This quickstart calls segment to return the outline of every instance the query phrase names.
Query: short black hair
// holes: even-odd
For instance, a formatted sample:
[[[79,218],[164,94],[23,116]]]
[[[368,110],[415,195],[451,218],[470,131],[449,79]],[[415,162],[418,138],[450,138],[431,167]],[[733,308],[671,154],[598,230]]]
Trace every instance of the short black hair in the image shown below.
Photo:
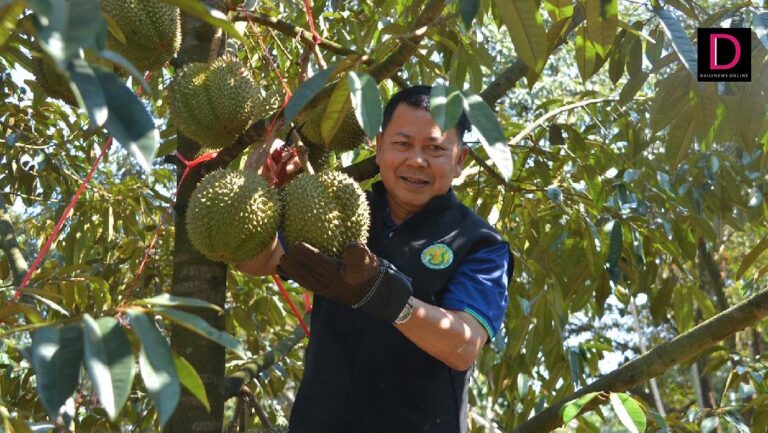
[[[430,98],[432,86],[422,85],[417,85],[400,90],[391,97],[384,109],[382,126],[381,130],[384,131],[390,122],[395,109],[401,104],[405,104],[412,107],[430,111]],[[463,109],[461,115],[455,127],[461,144],[464,144],[463,135],[471,129],[471,123]]]

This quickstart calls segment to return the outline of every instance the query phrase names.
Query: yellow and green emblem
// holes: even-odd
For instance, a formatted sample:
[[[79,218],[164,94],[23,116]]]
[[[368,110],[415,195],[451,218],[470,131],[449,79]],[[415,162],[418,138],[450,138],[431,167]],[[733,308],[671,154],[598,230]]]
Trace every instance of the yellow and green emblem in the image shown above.
[[[453,261],[453,252],[447,245],[439,243],[431,245],[423,250],[421,254],[421,259],[424,265],[431,269],[443,269],[448,267]]]

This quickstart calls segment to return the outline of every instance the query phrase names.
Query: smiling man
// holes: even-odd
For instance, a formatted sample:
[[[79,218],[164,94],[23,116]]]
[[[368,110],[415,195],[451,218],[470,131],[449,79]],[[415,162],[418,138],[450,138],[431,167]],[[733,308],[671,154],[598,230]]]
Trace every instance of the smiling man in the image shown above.
[[[311,337],[306,353],[305,370],[291,415],[290,433],[393,433],[398,432],[467,433],[467,391],[473,365],[487,341],[499,331],[507,303],[507,286],[514,266],[506,241],[487,223],[458,201],[451,187],[452,180],[460,175],[468,150],[461,138],[471,125],[463,113],[456,127],[443,132],[429,114],[430,86],[415,86],[396,93],[385,107],[382,131],[377,137],[376,160],[382,177],[369,194],[372,221],[368,244],[353,243],[347,246],[340,261],[326,257],[308,244],[289,245],[287,254],[277,241],[274,250],[238,267],[251,274],[267,274],[275,269],[315,293],[311,324]]]

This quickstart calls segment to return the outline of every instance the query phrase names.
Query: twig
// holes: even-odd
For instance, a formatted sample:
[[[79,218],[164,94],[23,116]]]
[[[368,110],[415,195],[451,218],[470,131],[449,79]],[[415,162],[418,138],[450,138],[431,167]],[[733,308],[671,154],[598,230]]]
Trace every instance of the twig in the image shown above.
[[[208,58],[209,62],[214,61],[218,57],[218,53],[220,49],[223,38],[223,31],[221,28],[217,28],[216,32],[212,38],[211,45]]]
[[[314,44],[312,33],[306,30],[292,24],[273,17],[261,14],[249,13],[240,12],[235,16],[234,21],[247,21],[249,19],[255,23],[269,27],[292,38],[298,38],[305,43]],[[345,56],[354,55],[354,54],[362,56],[363,54],[334,42],[323,38],[322,48],[334,53]],[[370,60],[371,64],[374,61]]]

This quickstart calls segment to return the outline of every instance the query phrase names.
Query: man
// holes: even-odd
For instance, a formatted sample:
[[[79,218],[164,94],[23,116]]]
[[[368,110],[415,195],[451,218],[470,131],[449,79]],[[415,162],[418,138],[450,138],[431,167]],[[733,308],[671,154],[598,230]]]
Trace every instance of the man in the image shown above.
[[[254,261],[238,266],[243,272],[261,274],[278,271],[315,293],[311,335],[306,354],[304,374],[291,415],[290,428],[291,433],[385,433],[404,432],[465,433],[467,429],[467,389],[473,365],[485,343],[499,330],[507,303],[507,283],[514,267],[507,244],[491,226],[457,201],[451,187],[452,179],[460,175],[468,150],[461,137],[471,127],[464,113],[455,128],[442,132],[429,113],[430,86],[415,86],[396,93],[385,107],[382,129],[376,140],[376,159],[382,177],[369,194],[372,221],[368,244],[349,244],[340,260],[329,259],[307,244],[289,245],[287,254],[278,242]]]

